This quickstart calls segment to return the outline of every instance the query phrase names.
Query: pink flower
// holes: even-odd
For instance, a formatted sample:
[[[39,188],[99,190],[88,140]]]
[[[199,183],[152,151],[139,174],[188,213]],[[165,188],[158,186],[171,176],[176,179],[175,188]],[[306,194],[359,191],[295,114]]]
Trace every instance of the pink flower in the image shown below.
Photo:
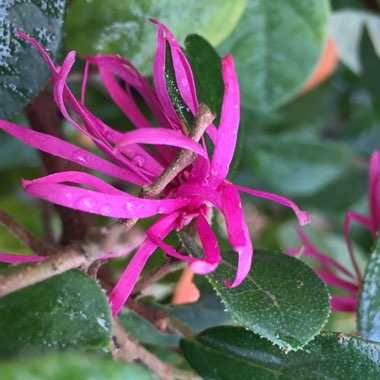
[[[354,271],[353,273],[339,263],[317,249],[302,230],[298,230],[298,234],[303,245],[302,249],[294,248],[288,249],[288,254],[294,255],[300,253],[306,256],[311,256],[320,264],[322,268],[315,271],[327,284],[332,285],[343,290],[348,296],[341,296],[333,295],[331,305],[333,311],[344,311],[355,312],[356,310],[358,293],[362,282],[362,275],[355,257],[350,237],[350,229],[351,221],[355,221],[370,231],[373,239],[376,239],[380,229],[380,152],[374,151],[371,157],[369,169],[369,183],[368,198],[369,216],[367,217],[361,214],[351,210],[345,214],[344,232],[347,248]]]
[[[336,260],[330,257],[326,254],[318,250],[305,233],[301,229],[297,229],[298,235],[302,244],[302,248],[291,248],[286,252],[290,255],[302,255],[313,258],[320,266],[320,268],[314,270],[318,275],[326,284],[331,285],[342,290],[347,295],[331,295],[331,307],[332,311],[340,311],[355,312],[357,304],[357,297],[361,282],[361,278],[355,273],[353,273]],[[358,266],[355,257],[352,256],[354,269]]]
[[[166,88],[165,69],[166,43],[170,48],[178,87],[181,95],[193,115],[197,115],[198,103],[192,70],[179,45],[170,31],[161,23],[155,21],[158,29],[157,49],[153,69],[154,89],[128,60],[114,55],[100,55],[88,58],[83,81],[81,102],[75,98],[65,82],[75,60],[75,52],[69,52],[61,67],[55,66],[43,48],[33,39],[20,32],[22,37],[29,41],[39,50],[51,69],[55,102],[65,118],[76,128],[92,139],[108,160],[62,140],[1,120],[0,127],[6,132],[43,151],[78,163],[87,168],[95,170],[140,186],[152,183],[183,147],[198,154],[195,162],[180,173],[166,188],[160,199],[141,199],[118,189],[90,174],[82,172],[66,172],[54,174],[31,181],[22,181],[27,193],[60,205],[113,218],[145,218],[156,215],[161,216],[146,232],[146,238],[135,254],[109,297],[114,315],[121,309],[132,290],[145,264],[158,246],[169,255],[188,262],[195,273],[208,273],[216,268],[220,260],[218,242],[207,219],[212,207],[218,208],[225,217],[230,244],[239,256],[236,278],[225,282],[228,287],[238,286],[249,272],[253,250],[243,212],[239,193],[244,192],[280,203],[293,209],[301,225],[308,223],[311,219],[306,212],[302,211],[292,202],[280,196],[235,185],[226,179],[235,148],[239,123],[240,96],[237,78],[232,57],[229,55],[222,60],[222,72],[225,89],[219,127],[209,125],[207,132],[215,147],[211,158],[203,141],[197,143],[188,137],[174,108]],[[88,110],[84,103],[89,64],[96,65],[103,83],[112,99],[137,128],[124,134],[109,127]],[[205,254],[202,260],[178,253],[174,248],[163,241],[172,230],[180,230],[194,219]],[[132,88],[138,92],[149,107],[159,126],[153,126],[137,106],[131,92]],[[83,121],[84,127],[69,114],[67,106]],[[146,148],[144,144],[154,145],[154,151]],[[123,86],[117,77],[124,81]],[[77,187],[72,183],[86,187]]]

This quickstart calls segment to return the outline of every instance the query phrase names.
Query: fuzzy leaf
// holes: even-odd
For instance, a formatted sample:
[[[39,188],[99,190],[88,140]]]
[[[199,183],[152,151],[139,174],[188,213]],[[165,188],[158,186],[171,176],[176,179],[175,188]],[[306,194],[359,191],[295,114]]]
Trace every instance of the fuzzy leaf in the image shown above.
[[[358,328],[360,333],[364,338],[376,341],[380,341],[380,239],[378,239],[373,250],[365,272],[364,279],[359,297],[358,314]]]
[[[297,92],[316,66],[323,47],[327,31],[329,15],[329,0],[286,0],[278,1],[256,0],[247,0],[245,11],[236,28],[229,38],[224,42],[218,50],[224,55],[231,52],[235,59],[237,72],[240,78],[241,94],[245,105],[253,109],[266,111],[277,107],[292,98]]]
[[[1,32],[0,43],[0,118],[9,118],[22,110],[38,93],[48,79],[49,71],[41,56],[34,47],[16,35],[16,31],[20,30],[35,38],[54,55],[58,50],[62,34],[62,28],[65,0],[36,0],[22,1],[11,0],[0,2],[0,28]]]
[[[54,350],[103,348],[108,350],[111,340],[111,320],[110,309],[105,295],[97,283],[79,271],[73,270],[45,281],[0,298],[0,358],[36,353]]]
[[[193,338],[181,341],[181,348],[190,365],[205,379],[214,380],[240,379],[261,380],[297,379],[308,380],[322,379],[326,380],[367,379],[380,379],[380,345],[357,337],[334,333],[323,333],[318,336],[301,351],[286,353],[260,337],[239,327],[230,327],[224,326],[206,330]]]

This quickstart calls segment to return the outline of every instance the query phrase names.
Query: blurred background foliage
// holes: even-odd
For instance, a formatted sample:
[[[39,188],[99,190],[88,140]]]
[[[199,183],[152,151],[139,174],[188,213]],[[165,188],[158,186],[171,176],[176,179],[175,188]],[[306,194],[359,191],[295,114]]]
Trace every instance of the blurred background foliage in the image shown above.
[[[290,198],[312,214],[313,223],[306,228],[316,245],[331,255],[346,261],[347,254],[343,234],[343,217],[349,208],[367,214],[368,161],[371,153],[380,147],[380,20],[380,6],[377,1],[353,0],[284,0],[278,1],[246,0],[212,1],[160,1],[74,0],[67,6],[63,30],[64,36],[60,55],[55,59],[58,64],[68,50],[75,49],[78,53],[78,61],[69,78],[69,84],[79,95],[83,68],[82,54],[117,53],[129,59],[146,75],[150,75],[155,48],[155,26],[146,20],[149,16],[165,22],[182,43],[188,34],[197,33],[209,41],[222,56],[231,51],[235,60],[242,92],[240,162],[235,174],[234,182],[257,189],[274,192]],[[23,194],[19,178],[35,178],[43,173],[39,155],[32,148],[0,132],[0,206],[38,236],[48,236],[43,216],[49,215],[53,225],[53,236],[60,234],[59,220],[50,206]],[[281,250],[299,245],[294,229],[296,222],[290,211],[266,201],[246,198],[245,210],[256,248]],[[86,105],[107,124],[126,131],[132,126],[107,95],[96,72],[90,72]],[[356,251],[364,263],[370,249],[371,239],[369,233],[353,226]],[[0,252],[29,252],[0,225]],[[349,331],[353,329],[352,318],[344,315],[338,320],[331,319],[330,328]],[[66,137],[84,146],[88,143],[62,120]],[[177,275],[168,278],[168,285],[155,290],[162,299],[172,292]],[[12,121],[28,125],[20,105],[13,113]],[[126,326],[139,324],[135,316],[125,321]],[[124,267],[125,261],[113,265],[116,271]],[[210,288],[205,286],[204,298],[209,296]],[[31,70],[31,67],[21,65],[20,69]],[[151,266],[161,260],[159,255]],[[99,218],[97,224],[107,223]],[[224,311],[218,303],[216,310]]]

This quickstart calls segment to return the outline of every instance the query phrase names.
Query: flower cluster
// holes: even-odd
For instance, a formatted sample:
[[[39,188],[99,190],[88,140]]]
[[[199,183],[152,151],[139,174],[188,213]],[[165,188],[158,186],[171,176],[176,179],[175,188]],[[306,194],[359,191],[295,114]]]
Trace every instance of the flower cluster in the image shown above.
[[[307,236],[301,229],[296,230],[302,244],[302,249],[292,248],[288,250],[288,254],[293,255],[301,254],[313,258],[320,264],[321,268],[315,270],[322,280],[326,283],[342,290],[347,295],[333,295],[331,301],[331,307],[333,311],[339,311],[356,312],[358,299],[358,295],[361,285],[362,277],[357,260],[356,260],[350,237],[350,230],[351,222],[354,221],[361,225],[370,231],[373,239],[376,239],[380,229],[380,152],[374,151],[371,157],[369,168],[368,203],[369,213],[368,217],[351,210],[346,213],[344,227],[344,232],[347,248],[353,268],[353,271],[345,267],[339,262],[333,259],[326,254],[319,251]]]
[[[190,111],[196,118],[200,107],[191,68],[181,48],[170,31],[160,22],[154,21],[157,25],[158,37],[153,69],[154,88],[129,61],[116,55],[99,55],[86,58],[81,101],[76,99],[66,83],[75,60],[75,51],[69,52],[61,67],[55,66],[48,54],[35,40],[22,33],[18,34],[38,49],[50,68],[55,101],[62,115],[76,128],[91,139],[107,159],[60,139],[5,121],[0,121],[0,128],[17,138],[42,151],[77,163],[85,167],[139,186],[152,184],[184,148],[197,154],[195,160],[181,171],[166,187],[158,199],[144,199],[131,195],[88,173],[76,171],[57,173],[30,181],[23,181],[24,190],[29,194],[59,205],[112,218],[145,218],[157,215],[160,217],[145,231],[145,239],[134,255],[109,297],[114,316],[122,308],[149,257],[159,247],[169,255],[188,262],[196,273],[208,273],[216,268],[221,258],[217,240],[208,220],[211,208],[216,207],[224,215],[230,244],[239,256],[236,278],[226,280],[226,286],[233,287],[239,285],[249,272],[253,250],[241,204],[240,191],[271,200],[292,208],[295,212],[301,225],[310,222],[309,215],[300,209],[291,201],[280,196],[235,185],[226,179],[235,148],[239,124],[240,100],[239,87],[232,57],[228,55],[222,61],[222,73],[224,84],[224,94],[219,127],[210,123],[206,132],[213,144],[213,154],[209,153],[203,138],[198,142],[191,138],[184,129],[182,121],[173,107],[165,82],[165,61],[168,45],[172,58],[176,80],[180,94]],[[85,104],[86,84],[90,65],[96,66],[102,81],[111,98],[137,129],[124,133],[110,127],[88,110]],[[205,254],[203,259],[191,257],[178,252],[163,240],[172,230],[180,230],[194,219]],[[134,92],[138,92],[149,108],[157,123],[150,122],[135,102]]]

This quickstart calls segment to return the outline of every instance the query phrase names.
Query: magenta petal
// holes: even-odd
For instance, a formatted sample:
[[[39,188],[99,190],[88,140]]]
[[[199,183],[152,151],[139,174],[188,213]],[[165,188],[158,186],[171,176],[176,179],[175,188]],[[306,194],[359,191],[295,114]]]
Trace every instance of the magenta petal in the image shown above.
[[[194,152],[198,154],[203,157],[208,158],[207,154],[201,145],[197,143],[191,139],[182,134],[178,132],[163,128],[154,128],[154,130],[146,128],[142,128],[144,129],[136,130],[124,133],[122,138],[116,145],[116,147],[121,147],[136,143],[151,144],[166,145],[173,146],[181,148],[185,148]]]
[[[123,306],[131,293],[140,275],[142,270],[150,256],[151,256],[157,247],[153,242],[147,239],[142,245],[133,257],[109,296],[109,300],[111,307],[113,317],[116,316]],[[179,214],[175,212],[175,215],[170,215],[160,218],[151,228],[156,232],[156,236],[161,239],[165,238],[168,233],[173,229],[175,220]]]
[[[232,185],[228,183],[224,183],[221,190],[222,194],[222,211],[226,220],[227,230],[230,242],[235,251],[238,253],[238,265],[236,277],[234,281],[226,280],[225,283],[227,287],[234,287],[239,285],[245,278],[248,274],[250,270],[253,252],[253,248],[251,242],[247,225],[245,221],[241,205],[240,197],[236,188]]]
[[[198,104],[194,79],[191,67],[185,55],[184,55],[180,46],[171,32],[165,25],[156,20],[151,19],[151,21],[155,23],[159,29],[158,33],[164,32],[166,35],[165,41],[167,41],[169,45],[171,52],[174,70],[177,84],[182,98],[195,116],[198,106]]]
[[[182,126],[176,113],[174,109],[169,95],[166,87],[165,70],[166,42],[162,25],[158,24],[157,27],[157,45],[153,68],[153,76],[155,88],[159,100],[162,105],[164,111],[172,126],[179,131],[183,131]]]
[[[147,240],[141,245],[139,250],[135,254],[125,270],[124,271],[115,287],[113,289],[109,296],[109,300],[111,307],[113,317],[117,317],[116,316],[122,308],[132,291],[146,263],[149,258],[153,253],[157,247],[151,241]]]
[[[239,186],[234,186],[240,191],[242,191],[258,197],[268,199],[281,204],[288,207],[292,208],[296,215],[299,223],[302,226],[306,224],[310,223],[311,219],[309,214],[305,211],[300,210],[296,204],[288,199],[278,195],[271,193],[255,190]]]
[[[236,188],[226,183],[227,184],[222,185],[221,193],[222,197],[222,204],[223,206],[222,211],[225,217],[227,230],[230,242],[233,248],[236,249],[245,245],[247,240],[242,232],[241,224],[244,219],[240,196]]]
[[[221,209],[222,205],[220,193],[207,186],[200,185],[196,184],[184,184],[178,188],[177,195],[187,197],[198,196],[211,203],[219,209]]]
[[[357,302],[357,297],[346,297],[333,295],[331,298],[331,307],[332,311],[341,312],[356,312]]]
[[[238,264],[237,273],[235,278],[233,282],[229,280],[225,279],[225,285],[228,287],[235,287],[241,284],[248,274],[250,270],[251,266],[253,253],[253,249],[249,234],[248,228],[243,218],[242,225],[242,229],[246,240],[246,244],[244,246],[237,249],[238,257]]]
[[[107,194],[103,192],[95,191],[77,187],[49,182],[43,182],[39,179],[34,181],[24,181],[23,184],[26,192],[29,194],[59,205],[83,211],[105,216],[119,218],[144,218],[160,214],[169,214],[187,205],[189,201],[188,199],[173,199],[151,200],[138,198],[125,193],[123,195]]]
[[[335,286],[345,290],[349,292],[357,292],[359,289],[359,285],[350,282],[342,279],[338,277],[335,273],[327,272],[317,269],[315,271],[322,280],[327,284]]]
[[[351,240],[349,235],[350,229],[351,220],[355,220],[359,222],[360,224],[365,225],[366,221],[367,221],[366,218],[357,213],[353,211],[348,211],[345,216],[344,229],[345,240],[347,245],[350,257],[351,262],[355,271],[358,281],[360,282],[362,278],[360,270],[356,259],[354,254],[352,245]]]
[[[26,263],[31,262],[36,262],[44,260],[48,257],[46,256],[33,256],[14,254],[10,254],[0,253],[0,262],[14,264]]]
[[[297,228],[297,233],[304,247],[300,249],[298,249],[297,253],[295,249],[289,249],[287,253],[292,255],[300,253],[303,255],[312,257],[322,265],[328,271],[332,272],[336,269],[340,271],[347,276],[355,281],[355,276],[341,264],[337,261],[325,254],[318,251],[317,249],[305,233],[301,228]]]
[[[5,121],[0,121],[0,128],[6,132],[29,145],[47,153],[75,162],[83,166],[130,182],[135,184],[142,185],[146,183],[143,180],[133,172],[128,169],[120,167],[94,154],[72,144],[52,136],[48,135]]]
[[[211,175],[217,180],[224,180],[227,176],[232,158],[234,154],[240,118],[240,97],[239,86],[232,57],[229,55],[222,60],[222,71],[225,88],[221,114],[221,119],[214,151],[211,166]]]
[[[205,260],[209,263],[218,264],[221,259],[219,247],[217,239],[211,227],[203,214],[204,213],[199,213],[197,220],[197,228],[198,232],[205,254]]]
[[[118,106],[121,110],[130,120],[137,128],[153,127],[145,116],[137,106],[133,97],[130,93],[123,89],[119,83],[110,72],[99,66],[99,72],[102,80],[106,88],[112,99]]]

